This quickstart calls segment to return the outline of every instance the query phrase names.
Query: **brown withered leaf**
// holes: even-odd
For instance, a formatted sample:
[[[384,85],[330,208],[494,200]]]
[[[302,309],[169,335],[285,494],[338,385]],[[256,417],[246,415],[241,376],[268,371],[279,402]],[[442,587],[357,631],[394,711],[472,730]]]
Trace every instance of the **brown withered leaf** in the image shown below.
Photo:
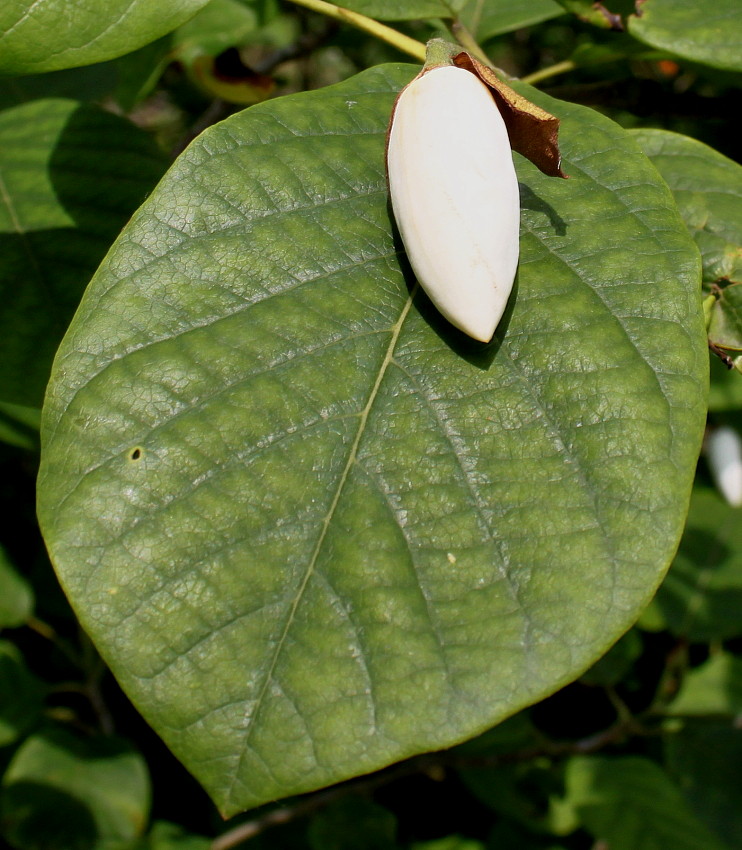
[[[460,52],[452,58],[456,66],[476,74],[491,91],[506,125],[512,149],[529,159],[544,173],[549,176],[568,177],[561,169],[561,157],[558,144],[559,119],[542,109],[519,94],[497,77],[493,70],[465,52]]]

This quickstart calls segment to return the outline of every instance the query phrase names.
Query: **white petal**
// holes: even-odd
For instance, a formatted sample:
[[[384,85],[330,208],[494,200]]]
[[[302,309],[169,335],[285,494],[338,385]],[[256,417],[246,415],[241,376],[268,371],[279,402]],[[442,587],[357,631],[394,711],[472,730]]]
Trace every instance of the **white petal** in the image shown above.
[[[388,173],[393,210],[410,262],[418,280],[440,312],[456,327],[478,340],[489,342],[505,309],[512,287],[519,255],[519,190],[506,128],[491,93],[474,73],[447,65],[427,72],[410,84],[400,95],[393,117],[388,146]]]

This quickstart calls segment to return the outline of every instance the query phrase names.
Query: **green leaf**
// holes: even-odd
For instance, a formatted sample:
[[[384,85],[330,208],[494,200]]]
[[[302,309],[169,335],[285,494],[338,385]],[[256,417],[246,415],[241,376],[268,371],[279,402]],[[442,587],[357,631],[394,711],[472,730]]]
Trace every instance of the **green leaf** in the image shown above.
[[[4,339],[3,368],[0,377],[0,400],[40,407],[53,356],[87,282],[118,232],[163,172],[166,163],[148,136],[129,122],[93,106],[55,99],[36,101],[0,112],[0,297],[5,305],[0,318],[0,338]]]
[[[681,214],[702,253],[704,280],[713,282],[723,279],[742,282],[742,166],[700,142],[687,136],[662,130],[640,129],[631,131],[636,140],[658,169],[671,188]]]
[[[629,32],[637,38],[654,47],[660,48],[678,56],[715,67],[735,71],[742,71],[742,53],[739,48],[742,40],[742,6],[738,0],[716,0],[712,3],[700,3],[696,0],[645,0],[641,4],[638,15],[631,15],[628,21]]]
[[[68,98],[87,102],[101,100],[115,88],[117,77],[117,67],[115,61],[80,68],[68,69],[55,72],[43,73],[19,77],[0,77],[0,110],[23,104],[31,100],[58,98]]]
[[[77,0],[73,4],[63,0],[51,0],[41,3],[36,0],[11,0],[0,7],[0,73],[27,74],[56,70],[95,63],[121,56],[159,38],[187,20],[209,0],[159,0],[155,3],[134,3],[130,0]]]
[[[742,659],[725,652],[720,652],[713,655],[702,665],[689,671],[684,678],[679,693],[668,708],[668,713],[674,714],[703,716],[710,715],[726,715],[731,716],[742,715]]]
[[[392,850],[397,846],[395,840],[397,828],[396,818],[391,812],[379,805],[358,796],[351,796],[328,805],[311,819],[307,834],[312,850]]]
[[[554,0],[531,0],[527,4],[520,0],[490,0],[484,4],[476,0],[470,0],[462,10],[461,17],[481,41],[485,39],[521,28],[534,25],[564,14],[562,7]]]
[[[742,351],[742,284],[734,284],[718,291],[716,301],[712,308],[708,330],[708,339],[719,347],[729,351],[737,352]]]
[[[567,797],[575,807],[585,827],[598,842],[603,842],[612,850],[657,850],[667,848],[674,850],[721,850],[724,846],[694,815],[678,789],[659,766],[648,760],[637,757],[608,758],[590,757],[575,757],[568,762],[566,775]]]
[[[700,305],[698,256],[665,185],[623,129],[591,110],[533,95],[563,118],[563,150],[571,180],[549,179],[517,156],[523,199],[521,266],[511,310],[491,346],[480,346],[450,328],[411,281],[389,219],[384,160],[386,125],[397,92],[418,70],[410,66],[381,66],[328,89],[275,100],[233,116],[195,140],[124,231],[92,282],[58,356],[44,414],[39,513],[49,550],[79,617],[135,703],[227,814],[329,783],[475,735],[576,677],[628,628],[659,583],[680,536],[705,418],[707,352]]]
[[[43,688],[40,682],[29,671],[21,654],[15,645],[6,641],[0,641],[0,748],[5,747],[17,741],[37,723],[42,710]]]
[[[34,598],[32,589],[25,579],[21,577],[13,567],[8,559],[4,549],[0,545],[0,629],[10,627],[17,627],[25,623],[33,610]]]
[[[562,7],[584,21],[603,29],[621,29],[623,24],[621,14],[625,12],[628,0],[612,0],[607,4],[599,4],[589,0],[557,0]]]
[[[163,821],[158,821],[153,826],[149,834],[136,846],[136,850],[209,850],[212,843],[211,839],[188,833],[181,827],[175,824]]]
[[[710,372],[709,411],[716,412],[732,411],[742,409],[742,378],[736,369],[731,371],[716,357],[710,357]]]
[[[172,39],[174,50],[179,57],[187,61],[204,54],[214,56],[231,47],[241,45],[256,28],[259,20],[255,11],[237,0],[212,0],[189,21],[176,30]]]
[[[431,841],[418,842],[412,843],[412,850],[485,850],[485,845],[479,841],[455,835]]]
[[[738,727],[719,721],[688,721],[680,731],[666,736],[664,749],[668,773],[677,783],[695,814],[733,849],[739,846],[739,838],[742,833],[742,737]]]
[[[600,659],[580,678],[583,683],[594,686],[611,686],[616,684],[624,678],[631,669],[635,661],[642,655],[642,641],[637,631],[631,630],[625,635]]]
[[[29,738],[16,753],[3,778],[0,801],[4,837],[9,843],[20,850],[69,850],[73,848],[105,849],[117,842],[132,841],[142,834],[148,816],[150,792],[147,768],[141,756],[124,743],[111,738],[81,739],[61,730],[55,729]]]
[[[454,13],[454,7],[462,5],[461,2],[449,2],[449,0],[350,0],[341,4],[344,7],[376,19],[389,21],[414,20],[425,18],[452,18]]]
[[[675,560],[655,599],[655,605],[659,608],[670,631],[691,641],[701,642],[731,638],[742,634],[742,621],[739,614],[742,605],[742,511],[727,504],[714,488],[698,484],[694,489],[686,528]]]

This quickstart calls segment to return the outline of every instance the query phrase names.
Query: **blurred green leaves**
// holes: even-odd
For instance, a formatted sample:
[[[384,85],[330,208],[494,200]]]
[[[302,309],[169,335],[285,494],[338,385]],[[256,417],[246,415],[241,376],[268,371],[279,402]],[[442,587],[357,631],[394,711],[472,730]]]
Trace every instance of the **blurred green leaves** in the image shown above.
[[[19,748],[3,777],[0,795],[0,813],[3,836],[17,850],[88,850],[130,846],[132,841],[143,833],[148,816],[150,793],[148,774],[143,759],[125,743],[111,738],[79,738],[60,729],[54,729],[32,736]]]
[[[5,305],[0,316],[0,336],[3,340],[3,369],[0,378],[0,401],[40,407],[53,356],[84,288],[115,236],[164,171],[165,161],[147,134],[124,120],[98,108],[65,99],[42,99],[0,111],[0,297]]]

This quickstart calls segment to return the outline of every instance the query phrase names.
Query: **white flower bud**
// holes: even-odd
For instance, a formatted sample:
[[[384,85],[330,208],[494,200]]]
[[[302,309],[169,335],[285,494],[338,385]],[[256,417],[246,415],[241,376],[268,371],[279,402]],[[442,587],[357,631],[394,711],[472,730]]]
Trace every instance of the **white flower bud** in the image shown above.
[[[394,214],[412,269],[433,303],[452,324],[476,340],[489,342],[505,309],[512,288],[519,255],[519,192],[507,130],[490,91],[475,73],[453,66],[438,66],[422,74],[402,91],[392,117],[387,154],[389,185]]]
[[[736,430],[726,426],[722,426],[710,433],[706,442],[706,453],[709,466],[712,476],[719,490],[729,504],[736,507],[742,506],[742,441]]]

